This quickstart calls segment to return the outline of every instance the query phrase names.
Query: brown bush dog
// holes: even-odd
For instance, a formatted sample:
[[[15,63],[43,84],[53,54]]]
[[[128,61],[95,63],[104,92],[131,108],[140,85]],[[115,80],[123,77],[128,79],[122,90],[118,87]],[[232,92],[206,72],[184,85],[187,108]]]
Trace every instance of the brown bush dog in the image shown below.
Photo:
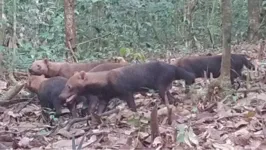
[[[107,63],[101,64],[95,67],[88,72],[95,72],[108,71],[114,69],[123,67],[129,65],[125,60],[119,61],[121,60],[118,60],[114,61],[114,63],[110,62],[111,63]],[[87,104],[88,106],[87,111],[89,114],[95,111],[96,105],[98,104],[99,100],[99,98],[101,97],[90,94],[86,94],[87,100]],[[64,101],[64,100],[65,99],[61,100]],[[101,107],[100,105],[99,107]]]
[[[101,64],[91,69],[89,72],[96,72],[103,71],[107,71],[118,68],[123,67],[129,65],[129,64],[125,62],[121,62],[119,63],[107,63]]]
[[[220,75],[220,71],[221,65],[222,55],[216,55],[212,56],[204,56],[190,57],[182,58],[176,61],[174,65],[179,66],[184,68],[188,71],[193,73],[196,77],[196,78],[200,77],[204,77],[204,71],[206,71],[208,79],[209,77],[210,79],[210,73],[212,73],[214,78],[218,78]],[[242,76],[242,72],[243,66],[245,66],[249,69],[253,69],[255,68],[253,64],[246,58],[247,56],[243,54],[232,54],[231,59],[231,75],[230,79],[232,84],[234,83],[234,79]]]
[[[39,60],[35,61],[29,69],[30,74],[36,75],[40,75],[44,74],[47,77],[51,77],[60,76],[68,78],[72,75],[73,75],[75,71],[80,71],[85,70],[83,71],[88,71],[92,69],[96,71],[99,70],[101,71],[107,69],[108,67],[115,68],[119,67],[121,66],[116,64],[118,63],[122,63],[123,64],[128,63],[121,57],[114,57],[116,58],[112,58],[112,60],[107,61],[103,61],[88,63],[77,63],[57,62],[53,62],[46,59],[42,60]],[[89,95],[88,95],[87,99],[92,99],[94,98]],[[109,62],[115,62],[110,64],[115,64],[110,66]],[[72,107],[73,107],[77,104],[75,103],[74,103]],[[71,105],[69,103],[68,107],[70,108]],[[101,65],[102,64],[107,64],[105,65]],[[86,99],[84,102],[86,103]],[[72,113],[76,113],[76,110],[75,112]],[[97,67],[99,65],[101,66]]]
[[[166,92],[169,86],[173,80],[178,80],[182,79],[186,81],[187,84],[193,84],[195,81],[195,76],[191,73],[182,68],[162,62],[157,61],[155,62],[150,62],[148,63],[131,65],[109,71],[97,72],[77,72],[68,80],[64,89],[59,97],[68,101],[70,101],[76,96],[81,93],[90,93],[96,95],[100,95],[102,100],[100,100],[100,106],[102,106],[98,112],[103,112],[107,105],[110,100],[111,99],[116,97],[126,101],[130,109],[136,112],[136,106],[133,95],[134,93],[139,91],[146,87],[147,88],[158,90],[161,98],[164,103],[167,97]]]
[[[77,71],[89,71],[95,67],[101,64],[112,62],[110,63],[127,63],[124,59],[123,57],[115,57],[110,60],[106,61],[102,61],[86,63],[75,63],[61,62],[57,62],[49,61],[48,59],[38,60],[34,61],[29,69],[28,69],[30,74],[35,75],[41,75],[43,74],[47,77],[51,77],[60,76],[64,77],[69,78]]]
[[[94,62],[86,63],[76,63],[60,62],[56,62],[50,61],[47,59],[43,59],[45,60],[37,60],[33,62],[31,66],[28,70],[31,75],[45,75],[46,77],[50,77],[61,76],[66,78],[70,78],[74,73],[76,71],[88,71],[97,66],[103,63],[105,63],[105,61]]]
[[[63,103],[60,101],[59,96],[65,86],[67,79],[63,77],[57,76],[59,77],[45,78],[44,74],[40,76],[32,75],[28,78],[26,85],[24,86],[31,91],[31,92],[36,93],[40,102],[40,105],[43,107],[52,108],[50,109],[55,109],[56,113],[57,118],[58,117],[61,115],[61,111]],[[73,117],[77,117],[76,107],[75,106],[77,105],[69,104],[67,106],[68,108],[71,112]]]
[[[123,67],[129,65],[124,59],[122,59],[118,60],[112,61],[116,63],[106,63],[99,65],[95,67],[91,70],[88,72],[93,72],[108,71],[114,69]],[[90,113],[96,110],[92,109],[93,107],[94,109],[99,101],[99,98],[93,95],[88,95],[86,96],[88,99],[88,112]],[[146,92],[150,91],[147,89],[143,89],[139,91],[140,94],[146,96]],[[169,91],[167,91],[167,96],[168,94],[169,99],[174,100],[175,98],[171,95]],[[103,105],[98,106],[100,107]],[[98,110],[101,111],[101,109]]]

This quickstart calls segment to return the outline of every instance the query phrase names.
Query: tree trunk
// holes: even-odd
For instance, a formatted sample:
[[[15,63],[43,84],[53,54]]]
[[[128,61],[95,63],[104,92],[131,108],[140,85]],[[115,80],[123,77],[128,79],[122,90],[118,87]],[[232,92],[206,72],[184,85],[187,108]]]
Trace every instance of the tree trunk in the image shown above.
[[[229,79],[230,79],[231,57],[231,37],[232,19],[232,13],[231,4],[231,0],[221,0],[222,18],[222,25],[223,43],[222,43],[224,51],[223,51],[221,67],[221,73],[220,77],[221,81],[230,81]],[[225,82],[221,82],[223,83]]]
[[[2,46],[4,45],[5,35],[5,25],[4,21],[5,23],[4,12],[4,0],[0,0],[0,19],[2,22],[1,26],[0,27],[0,45]],[[4,68],[3,65],[3,60],[4,56],[3,58],[3,54],[4,53],[0,52],[0,77],[3,77]]]
[[[207,94],[205,100],[206,101],[216,101],[220,99],[220,100],[225,98],[229,95],[231,95],[233,90],[230,90],[231,85],[230,83],[230,79],[231,59],[231,35],[232,21],[232,17],[231,0],[221,0],[222,23],[222,30],[223,40],[222,44],[224,50],[223,51],[221,63],[221,73],[218,79],[219,80],[214,80],[209,84]]]
[[[2,23],[0,27],[0,44],[3,45],[4,45],[5,35],[5,22],[4,24],[5,20],[5,19],[4,15],[5,17],[4,12],[4,0],[0,0],[0,19]]]
[[[75,57],[76,47],[76,29],[75,16],[74,12],[75,8],[75,0],[64,0],[64,7],[65,25],[65,44],[69,51],[67,52],[66,53],[66,58],[69,59],[68,57],[69,55],[73,57],[72,58],[70,58],[76,62],[77,61]]]
[[[262,61],[265,56],[264,50],[265,48],[265,40],[261,40],[260,43],[260,48],[258,54],[258,60],[261,61]]]
[[[248,17],[249,21],[248,34],[248,40],[251,42],[259,40],[260,37],[259,36],[258,29],[259,31],[260,21],[260,0],[248,0]]]
[[[184,29],[185,33],[184,32],[186,40],[185,43],[186,47],[190,48],[191,49],[195,48],[195,42],[192,34],[191,31],[193,19],[193,14],[195,10],[195,8],[198,2],[198,0],[186,0],[184,16],[185,26],[185,31]]]

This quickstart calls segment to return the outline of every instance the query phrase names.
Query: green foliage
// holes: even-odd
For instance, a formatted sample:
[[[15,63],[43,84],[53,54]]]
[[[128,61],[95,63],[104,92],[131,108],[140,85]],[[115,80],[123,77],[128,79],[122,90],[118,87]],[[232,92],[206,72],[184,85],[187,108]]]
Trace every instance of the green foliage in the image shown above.
[[[262,2],[262,7],[265,11],[266,9],[266,1],[264,0]]]
[[[110,57],[116,55],[127,55],[130,59],[144,61],[146,56],[149,57],[160,54],[165,55],[166,51],[178,51],[186,53],[192,51],[185,45],[186,27],[188,24],[188,20],[184,18],[185,0],[173,1],[175,0],[153,0],[149,1],[137,0],[125,0],[121,1],[115,0],[76,0],[75,18],[77,26],[77,46],[78,52],[76,57],[80,60],[91,60]],[[55,60],[62,60],[66,51],[64,40],[65,40],[64,28],[64,6],[63,1],[43,0],[34,1],[26,0],[19,0],[16,7],[17,27],[17,36],[19,40],[19,48],[15,49],[16,54],[14,59],[12,54],[13,50],[0,48],[3,51],[8,54],[7,64],[15,64],[16,68],[24,69],[35,59],[46,57]],[[217,47],[221,45],[221,17],[220,0],[199,0],[192,17],[192,22],[191,33],[196,45],[198,49],[204,49],[213,47]],[[247,0],[232,0],[233,14],[233,22],[232,37],[233,41],[241,41],[245,39],[248,25],[247,12]],[[13,14],[13,5],[12,1],[5,1],[5,13],[8,21],[4,22],[7,27],[7,35],[12,36]],[[263,0],[262,6],[266,5]],[[129,50],[131,52],[123,52]]]
[[[46,57],[59,60],[63,58],[63,51],[65,51],[64,38],[64,18],[63,11],[64,11],[62,3],[57,2],[53,1],[30,1],[24,0],[22,1],[17,1],[17,36],[19,40],[19,48],[15,49],[16,54],[14,60],[11,56],[11,49],[7,48],[4,50],[6,57],[7,61],[6,65],[9,69],[10,65],[14,63],[17,69],[25,69],[31,64],[34,59],[38,59]],[[7,11],[12,9],[13,6],[12,1],[8,1],[5,4],[8,25],[7,28],[9,32],[7,34],[12,37],[13,11]]]
[[[120,51],[120,56],[124,57],[122,58],[127,58],[131,60],[132,61],[136,61],[145,62],[146,58],[145,57],[142,53],[137,52],[133,52],[133,50],[129,48],[121,48]]]

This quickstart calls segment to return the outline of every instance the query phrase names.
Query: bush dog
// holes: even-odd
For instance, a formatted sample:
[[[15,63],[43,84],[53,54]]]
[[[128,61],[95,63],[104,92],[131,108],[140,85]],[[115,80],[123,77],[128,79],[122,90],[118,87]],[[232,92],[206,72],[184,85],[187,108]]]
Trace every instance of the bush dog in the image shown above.
[[[129,65],[129,64],[125,62],[121,63],[123,62],[119,63],[107,63],[101,64],[91,69],[89,72],[94,72],[107,71],[118,68],[123,67]]]
[[[126,61],[120,61],[116,60],[115,63],[107,63],[101,64],[95,67],[88,72],[94,72],[107,71],[118,68],[123,67],[129,65]],[[86,94],[87,100],[88,109],[87,112],[90,113],[94,112],[95,110],[96,105],[98,104],[99,100],[100,97],[98,95],[98,97],[94,95],[90,94]],[[102,113],[100,112],[99,111],[101,111],[101,109],[100,109],[98,109],[98,111],[98,113]],[[62,99],[63,102],[66,99]],[[100,105],[99,107],[101,107]]]
[[[97,66],[100,64],[104,63],[104,61],[87,63],[77,63],[59,62],[54,62],[47,60],[49,59],[46,59],[42,60],[38,60],[34,61],[29,69],[28,69],[30,74],[33,75],[45,75],[46,77],[50,77],[61,76],[66,78],[70,78],[74,73],[76,71],[88,71]]]
[[[55,109],[57,117],[61,115],[61,110],[63,103],[60,101],[59,96],[65,86],[67,79],[63,77],[57,76],[59,77],[45,78],[44,74],[40,76],[32,75],[28,78],[26,85],[26,89],[27,87],[31,92],[36,93],[40,102],[40,105],[43,107],[52,108],[50,109]],[[71,112],[73,117],[77,117],[77,114],[75,106],[77,105],[69,104],[67,106],[68,108]]]
[[[40,75],[44,74],[46,77],[50,77],[61,76],[66,78],[70,78],[74,73],[76,71],[85,71],[85,72],[89,71],[95,67],[101,64],[108,63],[127,63],[124,59],[123,57],[115,57],[108,61],[104,61],[85,63],[76,63],[60,62],[56,62],[50,61],[47,59],[41,60],[37,60],[33,62],[31,66],[28,70],[30,74],[35,75]]]
[[[166,98],[168,98],[166,92],[173,80],[184,79],[187,84],[192,84],[195,80],[195,76],[191,73],[182,68],[162,62],[156,61],[142,64],[136,64],[127,66],[120,68],[114,69],[110,71],[96,72],[77,72],[68,80],[64,89],[59,97],[67,100],[65,101],[70,101],[74,98],[80,93],[90,93],[96,95],[100,95],[102,99],[100,101],[102,108],[97,108],[104,110],[106,107],[110,99],[116,97],[126,101],[128,105],[131,110],[136,112],[136,106],[133,95],[134,93],[142,90],[142,88],[148,88],[158,90],[161,98],[164,103]]]
[[[176,61],[174,65],[179,66],[184,68],[188,71],[192,73],[196,76],[196,78],[200,77],[204,77],[204,71],[206,71],[208,79],[210,77],[210,73],[212,73],[214,78],[218,78],[220,75],[220,71],[221,65],[222,55],[216,55],[212,56],[204,56],[190,57],[182,58]],[[249,69],[253,69],[255,68],[253,64],[246,58],[246,55],[242,54],[232,54],[231,59],[231,83],[233,84],[235,78],[240,77],[242,76],[241,71],[242,73],[243,66],[245,66]]]
[[[90,70],[89,72],[94,72],[107,71],[118,68],[123,67],[129,65],[126,61],[122,60],[124,61],[116,60],[115,62],[117,63],[105,63],[97,66]],[[95,108],[99,100],[99,96],[97,97],[94,95],[88,94],[86,97],[88,98],[87,103],[88,101],[88,112],[90,113],[94,111],[96,110],[91,108]],[[139,91],[140,93],[141,94],[145,96],[146,94],[144,93],[150,91],[146,89],[143,89]],[[174,98],[170,93],[168,90],[167,93],[168,97],[170,97],[169,99],[173,100]],[[100,108],[105,106],[99,105],[100,109],[98,109],[98,113],[102,113],[103,109]],[[62,101],[64,101],[63,99]]]

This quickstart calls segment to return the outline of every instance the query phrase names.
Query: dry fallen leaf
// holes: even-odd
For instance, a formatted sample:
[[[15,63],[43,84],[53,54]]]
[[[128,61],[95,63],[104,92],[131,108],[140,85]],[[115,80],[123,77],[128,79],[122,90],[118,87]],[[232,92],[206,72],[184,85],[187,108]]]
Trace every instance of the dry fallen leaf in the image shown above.
[[[190,127],[189,128],[188,133],[188,137],[190,141],[191,142],[196,145],[198,146],[199,144],[198,138],[194,133],[193,129]]]
[[[58,131],[58,133],[56,134],[61,135],[69,139],[73,138],[71,137],[73,136],[75,137],[78,136],[82,135],[86,132],[84,130],[80,129],[72,129],[69,133],[66,129],[62,128]]]
[[[38,106],[34,104],[29,104],[31,105],[28,105],[21,110],[20,113],[24,115],[24,114],[28,114],[33,113],[37,116],[39,116],[41,114],[41,110],[39,106],[38,108]]]
[[[214,143],[212,144],[216,149],[227,150],[234,150],[234,147],[227,144],[224,144]]]
[[[235,128],[239,128],[240,126],[244,126],[248,124],[249,123],[244,120],[242,118],[240,122],[239,120],[235,125]]]
[[[248,135],[249,133],[249,131],[247,127],[243,127],[245,128],[241,128],[233,133],[235,134],[233,135],[237,136]]]
[[[0,91],[5,89],[7,88],[7,82],[0,80]],[[0,93],[1,93],[2,92],[0,92]]]
[[[163,138],[162,140],[161,136],[159,136],[155,138],[152,144],[153,149],[154,148],[161,147],[163,144]]]
[[[16,118],[22,116],[22,115],[18,113],[14,113],[13,111],[8,111],[7,113],[8,115],[13,117]]]
[[[184,143],[185,143],[190,147],[192,148],[194,146],[192,146],[190,141],[189,138],[188,134],[186,133],[184,136]]]
[[[20,140],[18,143],[19,146],[22,147],[28,147],[31,140],[32,142],[33,138],[24,137],[21,139]]]
[[[97,140],[97,136],[96,135],[92,135],[87,142],[83,142],[82,148],[84,148],[92,144]]]

